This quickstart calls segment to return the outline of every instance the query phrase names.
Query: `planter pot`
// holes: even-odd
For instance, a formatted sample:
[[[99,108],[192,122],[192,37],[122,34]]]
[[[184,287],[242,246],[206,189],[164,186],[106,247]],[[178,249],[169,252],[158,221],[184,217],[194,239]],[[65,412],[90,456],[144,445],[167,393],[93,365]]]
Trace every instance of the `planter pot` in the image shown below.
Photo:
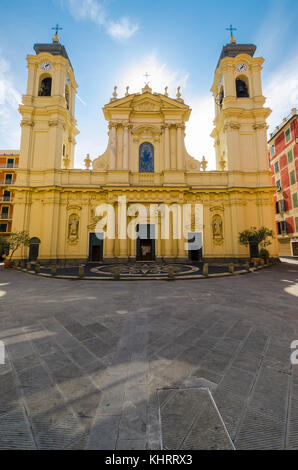
[[[4,267],[7,268],[11,268],[12,266],[12,261],[8,260],[4,260]]]

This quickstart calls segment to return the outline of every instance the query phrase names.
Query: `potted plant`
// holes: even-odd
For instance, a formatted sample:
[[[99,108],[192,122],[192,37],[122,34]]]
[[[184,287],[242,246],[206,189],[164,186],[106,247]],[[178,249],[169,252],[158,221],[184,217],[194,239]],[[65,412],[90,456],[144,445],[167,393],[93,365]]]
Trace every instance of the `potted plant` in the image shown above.
[[[239,234],[239,241],[242,245],[249,246],[250,250],[250,258],[253,260],[257,260],[264,259],[266,263],[270,257],[269,251],[265,248],[271,244],[271,239],[273,239],[274,235],[273,231],[265,227],[262,227],[258,229],[256,227],[252,227],[240,233]]]
[[[30,244],[30,238],[29,233],[25,231],[20,231],[22,232],[16,232],[11,234],[8,240],[9,247],[9,251],[7,256],[5,257],[4,264],[5,268],[11,268],[12,264],[12,258],[14,254],[17,249],[23,246],[29,246]]]

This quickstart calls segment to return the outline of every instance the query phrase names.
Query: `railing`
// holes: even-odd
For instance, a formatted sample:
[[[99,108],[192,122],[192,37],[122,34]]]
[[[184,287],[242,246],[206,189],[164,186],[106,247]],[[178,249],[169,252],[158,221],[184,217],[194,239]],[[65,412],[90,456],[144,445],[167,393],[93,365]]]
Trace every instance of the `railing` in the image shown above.
[[[0,213],[0,220],[5,220],[12,219],[12,215],[10,214],[4,213]]]
[[[12,181],[0,180],[0,184],[3,185],[14,185],[15,183],[15,181]]]
[[[7,196],[2,196],[4,197],[0,197],[0,203],[6,202],[8,203],[12,203],[14,199],[11,195],[11,197]]]
[[[17,164],[11,164],[5,163],[7,164],[3,163],[0,163],[0,168],[11,169],[16,169],[20,166]]]

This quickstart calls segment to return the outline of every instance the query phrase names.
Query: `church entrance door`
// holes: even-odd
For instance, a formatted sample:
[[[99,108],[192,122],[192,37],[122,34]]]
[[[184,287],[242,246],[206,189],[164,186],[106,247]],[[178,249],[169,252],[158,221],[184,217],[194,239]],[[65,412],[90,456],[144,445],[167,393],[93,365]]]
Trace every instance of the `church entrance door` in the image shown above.
[[[192,262],[198,262],[202,261],[203,256],[202,243],[202,233],[199,232],[197,233],[192,232],[188,234],[188,250],[189,260]]]
[[[155,258],[155,225],[138,225],[137,228],[139,235],[137,239],[137,244],[136,257],[137,261],[153,261]]]
[[[140,243],[140,254],[139,259],[142,261],[152,261],[153,259],[152,244],[152,240],[141,240]]]
[[[95,262],[99,262],[103,260],[103,247],[104,243],[103,238],[103,234],[90,233],[89,238],[89,261]],[[97,235],[101,236],[101,238],[98,238]]]
[[[92,249],[92,261],[94,262],[98,261],[102,261],[102,259],[101,246],[93,246]]]

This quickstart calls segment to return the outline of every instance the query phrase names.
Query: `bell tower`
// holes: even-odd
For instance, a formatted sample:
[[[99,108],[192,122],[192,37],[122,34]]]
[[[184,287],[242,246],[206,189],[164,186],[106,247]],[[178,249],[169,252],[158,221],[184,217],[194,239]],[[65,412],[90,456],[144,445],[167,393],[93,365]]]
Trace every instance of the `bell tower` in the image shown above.
[[[215,118],[214,123],[215,127],[211,135],[215,141],[217,171],[242,172],[268,172],[267,137],[267,127],[266,120],[272,111],[264,106],[266,100],[262,92],[261,70],[264,59],[260,57],[254,57],[256,46],[251,44],[237,44],[232,33],[230,43],[223,47],[216,69],[212,90],[215,102]]]
[[[69,169],[73,168],[74,156],[75,137],[78,133],[74,116],[75,110],[75,98],[77,86],[74,75],[73,69],[65,48],[59,41],[57,25],[56,34],[51,44],[34,44],[35,55],[27,55],[28,78],[26,94],[23,96],[19,111],[22,117],[21,124],[22,129],[19,167],[21,171],[28,170],[50,170]]]

